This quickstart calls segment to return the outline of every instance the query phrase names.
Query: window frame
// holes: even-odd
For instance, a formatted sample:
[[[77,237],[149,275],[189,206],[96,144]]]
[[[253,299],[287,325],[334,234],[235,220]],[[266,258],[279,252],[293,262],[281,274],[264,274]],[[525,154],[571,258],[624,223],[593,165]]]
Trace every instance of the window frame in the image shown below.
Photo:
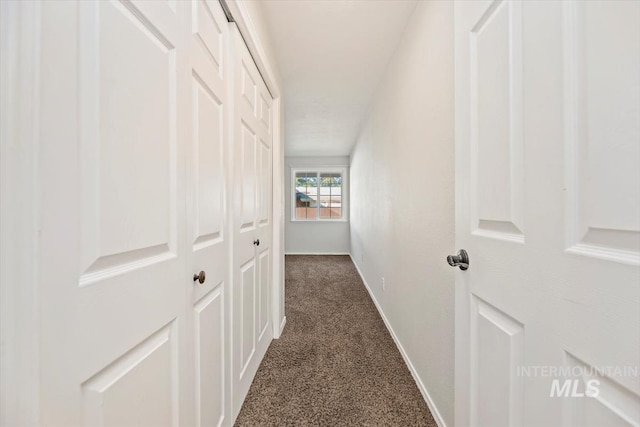
[[[311,166],[309,167],[292,167],[291,171],[291,222],[348,222],[348,178],[347,167],[319,167]],[[339,173],[342,181],[341,190],[341,216],[335,218],[320,218],[320,202],[316,207],[316,214],[315,218],[296,218],[296,175],[301,172],[310,173],[315,173],[317,177],[318,193],[320,195],[320,175],[323,173]]]

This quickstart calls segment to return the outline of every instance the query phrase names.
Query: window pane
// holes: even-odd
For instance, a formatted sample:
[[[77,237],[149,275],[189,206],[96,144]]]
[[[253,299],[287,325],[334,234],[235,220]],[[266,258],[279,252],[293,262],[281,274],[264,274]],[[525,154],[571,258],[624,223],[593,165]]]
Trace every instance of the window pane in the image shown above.
[[[320,219],[340,219],[342,216],[342,192],[342,178],[340,173],[320,173],[320,195],[319,199],[320,205]]]
[[[296,172],[295,179],[296,203],[296,208],[295,219],[316,219],[317,205],[317,186],[318,182],[317,173],[313,172]]]

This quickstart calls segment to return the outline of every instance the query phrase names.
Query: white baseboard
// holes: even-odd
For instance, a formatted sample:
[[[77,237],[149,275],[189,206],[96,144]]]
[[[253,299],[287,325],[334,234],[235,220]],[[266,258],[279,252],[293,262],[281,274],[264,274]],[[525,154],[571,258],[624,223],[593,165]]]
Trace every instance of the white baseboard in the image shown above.
[[[431,413],[439,427],[446,427],[446,424],[436,407],[421,379],[417,373],[412,363],[389,322],[376,298],[354,258],[350,253],[349,255],[361,278],[367,290],[386,326],[393,339],[422,395]]]
[[[350,257],[350,253],[346,252],[285,252],[285,255],[349,255]]]
[[[279,336],[279,337],[281,336],[283,331],[286,324],[287,319],[286,316],[284,316],[280,325]]]

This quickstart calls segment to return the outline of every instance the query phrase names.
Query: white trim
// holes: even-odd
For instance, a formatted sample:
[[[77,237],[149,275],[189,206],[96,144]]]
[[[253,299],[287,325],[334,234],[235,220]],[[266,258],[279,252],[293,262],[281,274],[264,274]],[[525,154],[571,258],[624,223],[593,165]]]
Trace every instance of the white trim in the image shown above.
[[[38,161],[39,151],[39,121],[41,13],[41,2],[0,2],[0,121],[0,175],[0,219],[2,231],[0,245],[0,425],[40,425],[39,369],[40,365],[39,292],[39,246],[38,242],[40,189]]]
[[[294,166],[290,166],[292,172],[302,171],[303,172],[330,172],[328,173],[336,172],[345,173],[347,172],[348,166],[341,165],[331,166],[299,165]]]
[[[339,219],[290,219],[289,222],[330,222],[328,223],[335,222],[348,222],[350,221],[346,218],[343,218]]]
[[[439,427],[446,427],[446,424],[429,394],[425,386],[414,367],[410,359],[399,340],[376,298],[354,258],[350,253],[349,255],[369,294],[393,339],[422,395],[434,419]]]
[[[312,255],[314,256],[319,255],[317,256],[324,255],[338,255],[342,256],[349,255],[350,257],[350,253],[346,252],[286,252],[285,255]]]
[[[348,169],[350,165],[346,164],[339,164],[337,163],[332,165],[322,164],[318,164],[310,163],[306,164],[298,161],[294,162],[290,161],[291,157],[287,157],[288,161],[287,166],[291,169],[305,170],[316,169],[328,169],[330,170],[338,168],[343,168]]]
[[[235,185],[233,181],[236,172],[235,167],[235,151],[233,142],[235,137],[235,121],[236,101],[235,97],[236,73],[234,69],[236,57],[235,38],[233,33],[234,27],[229,23],[226,34],[223,61],[226,97],[228,112],[223,116],[225,121],[224,126],[227,128],[224,153],[226,165],[225,172],[225,211],[226,229],[228,241],[227,248],[230,254],[227,258],[228,282],[224,284],[223,304],[224,308],[224,343],[225,371],[222,378],[225,383],[223,390],[224,395],[223,404],[224,414],[222,418],[223,423],[233,415],[233,371],[234,367],[233,348],[233,320],[234,316],[233,303],[233,287],[235,279],[234,263],[235,235],[235,219],[233,214],[234,200],[234,194],[233,190]]]
[[[261,39],[254,23],[250,15],[244,0],[228,0],[226,3],[237,27],[273,99],[273,158],[272,162],[273,202],[272,212],[273,224],[272,248],[273,252],[272,277],[272,321],[273,337],[278,339],[279,335],[276,325],[280,324],[284,316],[284,214],[285,210],[284,197],[284,143],[281,128],[282,124],[283,104],[280,88],[272,64],[273,58],[268,58],[264,46],[265,42]]]
[[[277,325],[286,320],[284,309],[284,245],[285,215],[284,196],[285,192],[284,183],[284,150],[280,124],[282,98],[274,99],[273,140],[272,177],[272,225],[273,229],[272,244],[272,296],[271,311],[273,338],[277,339],[280,337],[283,325],[278,330]]]
[[[241,34],[257,67],[265,82],[269,91],[274,99],[280,98],[280,89],[269,59],[263,47],[264,43],[259,36],[254,23],[245,4],[246,0],[228,0],[226,3]]]
[[[281,323],[280,324],[279,332],[278,336],[279,338],[282,334],[287,321],[286,316],[284,316]]]

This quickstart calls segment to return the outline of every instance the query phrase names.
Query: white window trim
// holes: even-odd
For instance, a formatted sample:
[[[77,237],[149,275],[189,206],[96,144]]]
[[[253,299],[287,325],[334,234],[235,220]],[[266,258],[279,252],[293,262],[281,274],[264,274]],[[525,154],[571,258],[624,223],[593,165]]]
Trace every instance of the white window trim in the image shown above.
[[[347,167],[316,167],[311,165],[307,167],[299,167],[291,168],[291,189],[290,193],[291,203],[291,222],[307,222],[311,223],[322,222],[328,222],[332,223],[341,222],[348,222],[349,215],[348,206],[349,198],[348,175]],[[300,172],[332,173],[340,173],[342,180],[341,196],[342,198],[342,216],[338,219],[323,219],[319,218],[319,209],[317,209],[316,219],[296,219],[296,187],[295,183],[296,179],[296,174]]]

